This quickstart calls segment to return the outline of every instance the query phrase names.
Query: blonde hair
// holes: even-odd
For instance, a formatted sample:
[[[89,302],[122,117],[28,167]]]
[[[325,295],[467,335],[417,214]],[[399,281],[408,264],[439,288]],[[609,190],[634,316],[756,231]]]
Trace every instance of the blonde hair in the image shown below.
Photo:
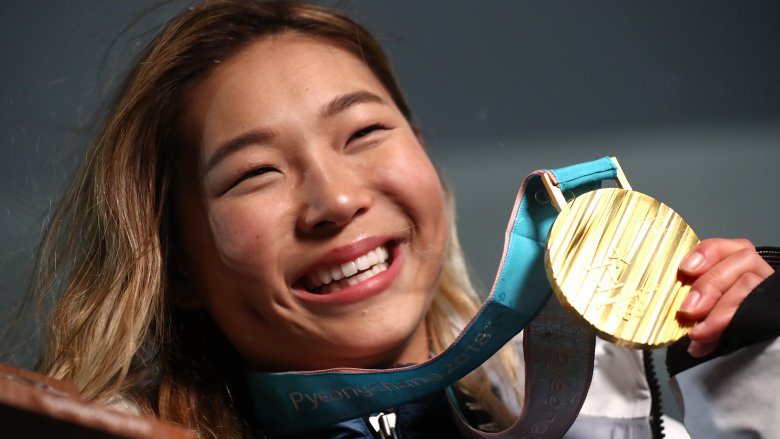
[[[436,353],[441,352],[453,343],[465,325],[477,312],[480,299],[471,281],[457,233],[455,217],[455,205],[451,190],[446,190],[446,204],[449,232],[449,242],[436,295],[430,310],[426,316],[426,325],[430,339],[431,350]],[[517,411],[522,403],[524,391],[524,384],[517,376],[522,362],[513,344],[509,343],[484,365],[459,381],[458,386],[461,390],[475,399],[493,416],[499,428],[509,427],[517,416]],[[511,392],[504,392],[504,398],[514,398],[510,402],[499,399],[493,387],[497,384],[487,373],[492,370],[500,379],[501,383],[513,385]]]
[[[188,10],[169,22],[152,42],[127,81],[100,134],[89,147],[80,168],[51,220],[40,250],[32,293],[41,300],[59,294],[47,324],[48,331],[37,369],[56,378],[73,381],[86,399],[107,402],[121,399],[132,402],[140,412],[190,427],[202,437],[241,437],[245,428],[231,393],[230,371],[236,369],[235,356],[206,315],[176,309],[168,296],[171,257],[169,202],[172,149],[181,140],[177,128],[183,97],[219,61],[228,58],[253,41],[276,33],[297,32],[328,40],[362,59],[387,89],[402,113],[411,121],[411,115],[387,59],[376,40],[353,20],[321,7],[294,3],[239,0],[210,1]],[[432,352],[446,348],[477,309],[478,297],[471,284],[455,230],[453,204],[448,202],[451,235],[438,293],[426,318]],[[492,390],[482,368],[460,382],[462,388],[488,408],[505,425],[509,412]],[[508,381],[516,383],[516,356],[510,351],[501,354],[499,363],[486,366]],[[214,349],[224,350],[228,355],[214,355]]]

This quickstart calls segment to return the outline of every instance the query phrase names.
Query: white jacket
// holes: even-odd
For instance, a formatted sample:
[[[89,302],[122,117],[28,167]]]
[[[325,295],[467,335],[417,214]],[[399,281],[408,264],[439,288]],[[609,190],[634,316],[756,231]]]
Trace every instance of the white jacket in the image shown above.
[[[780,341],[775,339],[741,349],[729,355],[713,359],[684,371],[671,378],[670,384],[682,410],[685,426],[668,417],[664,417],[664,434],[669,439],[700,438],[712,439],[727,438],[780,438]],[[640,351],[625,348],[597,339],[594,372],[591,386],[580,414],[565,437],[569,439],[594,438],[627,439],[651,437],[648,419],[651,407],[651,398]]]

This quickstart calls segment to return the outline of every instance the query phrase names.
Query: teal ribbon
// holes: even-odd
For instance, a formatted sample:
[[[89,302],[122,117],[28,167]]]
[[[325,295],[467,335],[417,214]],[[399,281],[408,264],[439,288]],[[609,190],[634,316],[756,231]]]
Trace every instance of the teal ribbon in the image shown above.
[[[476,315],[453,344],[443,352],[423,364],[386,370],[338,369],[304,372],[269,373],[247,372],[247,380],[253,400],[255,416],[262,428],[269,433],[293,433],[312,430],[341,421],[365,415],[422,398],[444,389],[481,365],[531,322],[551,295],[544,267],[545,242],[558,212],[549,202],[540,177],[545,171],[537,171],[526,177],[518,193],[506,233],[504,250],[497,276],[490,294]],[[593,161],[552,170],[563,192],[582,193],[599,188],[602,180],[616,178],[617,168],[607,156]]]

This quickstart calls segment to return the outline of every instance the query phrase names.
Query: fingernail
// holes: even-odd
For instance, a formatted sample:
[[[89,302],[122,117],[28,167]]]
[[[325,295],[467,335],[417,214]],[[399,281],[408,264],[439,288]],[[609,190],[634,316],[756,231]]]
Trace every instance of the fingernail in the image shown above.
[[[702,254],[698,252],[694,252],[687,256],[683,261],[680,266],[681,269],[687,271],[692,271],[696,269],[702,262],[704,258]]]
[[[699,291],[695,290],[691,290],[680,306],[680,311],[685,312],[693,312],[701,300],[702,295]]]
[[[703,346],[695,341],[691,341],[689,345],[687,350],[688,354],[694,357],[701,357],[703,353]]]

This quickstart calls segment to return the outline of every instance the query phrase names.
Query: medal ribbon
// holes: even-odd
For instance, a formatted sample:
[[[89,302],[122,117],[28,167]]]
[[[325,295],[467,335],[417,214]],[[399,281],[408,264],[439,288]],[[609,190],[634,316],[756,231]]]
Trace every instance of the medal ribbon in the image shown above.
[[[607,156],[596,160],[549,171],[536,171],[527,176],[519,190],[506,232],[503,254],[491,292],[478,312],[451,346],[426,362],[412,366],[383,370],[344,368],[315,371],[272,373],[247,372],[247,380],[254,403],[255,416],[262,428],[270,433],[293,433],[312,430],[423,398],[449,386],[478,367],[527,326],[540,312],[551,295],[544,267],[545,246],[550,228],[558,213],[550,203],[540,177],[545,172],[553,173],[563,193],[582,193],[599,188],[602,180],[616,178],[617,168]],[[523,438],[546,437],[554,431],[553,424],[564,433],[578,412],[588,386],[592,364],[571,363],[571,352],[589,348],[592,356],[592,336],[558,310],[556,300],[551,300],[544,315],[552,315],[531,326],[525,338],[526,374],[526,396],[521,421]],[[561,409],[575,412],[562,423]],[[544,344],[552,347],[544,352]],[[575,382],[568,382],[577,374]]]

